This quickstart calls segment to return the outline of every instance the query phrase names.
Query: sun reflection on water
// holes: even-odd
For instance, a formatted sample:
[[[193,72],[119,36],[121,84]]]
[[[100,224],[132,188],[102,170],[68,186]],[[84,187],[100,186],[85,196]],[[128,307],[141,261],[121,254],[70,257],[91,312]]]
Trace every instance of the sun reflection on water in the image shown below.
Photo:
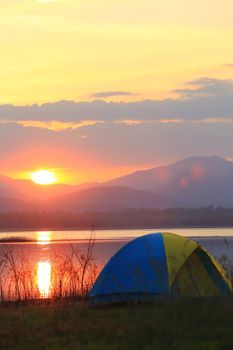
[[[50,244],[51,240],[51,231],[38,231],[37,234],[37,244],[42,245],[46,245]]]
[[[50,261],[39,261],[37,265],[37,273],[38,287],[40,294],[40,295],[42,298],[46,298],[49,296],[51,287],[51,265]]]

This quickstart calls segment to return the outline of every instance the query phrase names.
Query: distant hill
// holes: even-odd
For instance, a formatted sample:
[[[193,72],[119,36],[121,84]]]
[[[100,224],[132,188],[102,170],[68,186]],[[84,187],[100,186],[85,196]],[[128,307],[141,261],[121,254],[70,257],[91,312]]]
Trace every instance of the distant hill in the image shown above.
[[[78,212],[91,211],[112,211],[123,210],[129,208],[161,208],[187,207],[194,208],[208,206],[222,206],[228,208],[233,207],[233,162],[225,160],[224,158],[214,156],[206,157],[193,157],[187,158],[169,165],[135,172],[126,176],[111,180],[102,184],[97,183],[85,184],[78,186],[72,186],[59,184],[50,186],[41,186],[27,180],[14,180],[0,175],[0,211],[11,210],[12,206],[2,199],[15,198],[19,201],[15,205],[18,209],[27,207],[26,201],[34,203],[31,208],[35,207],[40,209],[53,210],[59,209],[66,211]],[[25,201],[20,207],[20,200]]]
[[[141,170],[119,178],[114,179],[105,183],[106,185],[111,186],[125,186],[141,190],[155,190],[175,180],[181,178],[188,172],[192,172],[193,177],[200,178],[205,174],[213,175],[217,177],[222,176],[233,174],[233,162],[228,161],[223,158],[215,156],[203,156],[199,157],[192,157],[181,160],[166,166],[158,167],[146,170]]]
[[[43,203],[42,206],[45,209],[56,210],[54,209],[81,212],[90,211],[120,211],[129,208],[159,208],[176,207],[180,205],[174,201],[163,196],[148,192],[136,190],[120,186],[115,186],[113,187],[100,187],[88,189],[67,195],[54,198]]]
[[[161,188],[156,191],[160,194],[173,196],[173,198],[183,204],[184,207],[190,207],[195,208],[213,205],[214,206],[233,207],[233,174],[225,176],[218,177],[207,174],[204,174],[201,178],[193,179],[192,174],[188,172],[179,177],[178,177],[169,183],[160,187]]]
[[[193,157],[182,160],[167,166],[160,167],[133,173],[123,177],[107,182],[107,186],[119,185],[124,186],[129,186],[134,189],[145,190],[167,197],[173,198],[174,202],[181,203],[185,207],[201,207],[210,205],[228,207],[233,207],[233,162],[225,160],[224,158],[212,156],[213,157]]]
[[[0,212],[13,212],[17,211],[18,212],[30,212],[36,209],[36,206],[35,206],[31,203],[26,202],[22,200],[20,200],[16,198],[4,198],[0,197]]]
[[[81,190],[92,187],[97,187],[99,183],[88,183],[75,186],[63,184],[56,184],[47,186],[43,186],[36,184],[30,180],[12,179],[8,177],[4,176],[0,176],[0,197],[8,198],[12,198],[23,199],[27,201],[37,202],[48,199],[55,196],[63,195]]]

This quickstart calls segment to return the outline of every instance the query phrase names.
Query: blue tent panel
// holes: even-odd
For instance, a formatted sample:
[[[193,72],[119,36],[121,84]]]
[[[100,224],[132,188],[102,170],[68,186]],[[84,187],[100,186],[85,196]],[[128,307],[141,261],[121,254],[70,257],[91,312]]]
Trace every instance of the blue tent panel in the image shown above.
[[[168,275],[165,250],[162,235],[157,233],[140,237],[130,242],[119,251],[108,263],[102,271],[95,284],[90,294],[90,298],[95,299],[98,303],[98,299],[105,302],[114,301],[114,302],[123,301],[138,300],[138,295],[144,296],[148,298],[156,296],[168,296],[169,294]]]

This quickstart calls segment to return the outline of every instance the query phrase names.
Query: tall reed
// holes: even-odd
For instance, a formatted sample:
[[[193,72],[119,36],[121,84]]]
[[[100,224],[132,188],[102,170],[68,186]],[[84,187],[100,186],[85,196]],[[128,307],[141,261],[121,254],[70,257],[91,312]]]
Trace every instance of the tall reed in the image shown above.
[[[30,260],[26,254],[15,249],[14,244],[7,246],[1,247],[0,252],[0,302],[11,301],[18,301],[49,298],[53,299],[66,298],[85,298],[92,287],[102,267],[93,256],[93,250],[95,243],[95,237],[92,233],[87,244],[87,248],[84,252],[78,248],[70,244],[67,249],[61,252],[50,256],[49,262],[44,262],[49,266],[49,271],[45,271],[45,275],[40,277],[42,283],[47,280],[47,290],[44,294],[40,289],[40,283],[38,273],[38,267],[37,263]]]

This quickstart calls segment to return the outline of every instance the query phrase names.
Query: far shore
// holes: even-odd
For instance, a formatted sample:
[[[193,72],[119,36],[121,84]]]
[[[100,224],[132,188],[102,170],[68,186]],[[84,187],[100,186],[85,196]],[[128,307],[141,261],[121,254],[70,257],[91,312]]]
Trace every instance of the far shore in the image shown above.
[[[144,230],[165,229],[186,229],[184,228],[191,229],[228,229],[232,228],[233,231],[233,227],[232,225],[228,226],[222,226],[224,225],[218,226],[214,225],[214,226],[209,225],[207,226],[171,226],[167,225],[167,226],[145,227],[108,227],[88,228],[90,227],[84,228],[75,227],[69,228],[70,227],[65,228],[47,227],[37,228],[39,227],[23,228],[0,228],[0,233],[5,232],[15,232],[13,233],[22,232],[47,231],[58,231],[62,232],[69,231],[107,231],[114,230],[118,231],[129,230],[141,230],[146,229]]]

